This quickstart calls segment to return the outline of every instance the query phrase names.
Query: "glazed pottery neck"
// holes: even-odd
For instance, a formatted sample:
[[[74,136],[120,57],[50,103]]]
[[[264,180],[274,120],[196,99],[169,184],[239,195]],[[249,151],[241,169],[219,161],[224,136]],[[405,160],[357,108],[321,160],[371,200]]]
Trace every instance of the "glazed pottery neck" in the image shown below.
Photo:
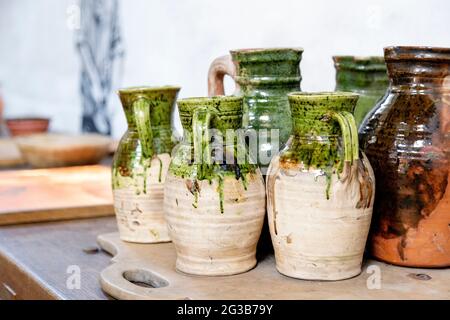
[[[150,87],[128,88],[119,90],[118,94],[120,98],[125,114],[128,125],[128,131],[137,133],[142,146],[142,151],[145,157],[150,157],[155,153],[170,153],[172,147],[171,136],[171,112],[176,100],[180,87],[175,87],[168,86],[164,87]]]
[[[388,79],[386,71],[386,66],[383,57],[366,57],[344,56],[334,56],[333,59],[336,70],[336,90],[341,91],[356,91],[354,90],[363,91],[384,92],[388,85]]]
[[[387,47],[384,51],[390,81],[394,91],[399,90],[443,90],[447,91],[450,90],[450,48],[414,47]]]
[[[288,96],[293,120],[293,134],[296,136],[331,136],[340,134],[341,129],[339,121],[331,121],[335,114],[344,114],[346,118],[350,118],[358,100],[358,94],[339,92],[317,93],[299,93],[293,93]]]
[[[198,98],[194,98],[182,99],[178,101],[179,112],[182,125],[185,133],[193,133],[193,129],[197,124],[205,126],[209,129],[215,129],[225,134],[227,129],[236,130],[242,128],[243,103],[243,99],[239,97],[228,96],[224,97]]]
[[[287,92],[299,90],[299,85],[301,81],[301,75],[299,66],[301,59],[303,50],[292,48],[276,48],[274,49],[247,49],[230,51],[234,65],[236,66],[236,73],[235,80],[241,88],[245,89],[248,87],[281,87],[285,88]]]

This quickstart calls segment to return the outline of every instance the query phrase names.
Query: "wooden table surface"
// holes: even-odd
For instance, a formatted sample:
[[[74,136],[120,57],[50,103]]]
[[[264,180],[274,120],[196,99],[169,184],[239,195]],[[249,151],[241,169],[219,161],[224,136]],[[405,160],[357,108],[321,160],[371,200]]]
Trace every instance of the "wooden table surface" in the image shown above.
[[[101,290],[99,283],[99,273],[110,264],[111,256],[104,252],[94,250],[98,247],[96,239],[99,234],[117,231],[116,223],[113,217],[88,219],[61,222],[43,223],[14,226],[0,227],[0,299],[106,299],[110,298]],[[80,273],[80,288],[78,289],[75,277],[79,267]]]

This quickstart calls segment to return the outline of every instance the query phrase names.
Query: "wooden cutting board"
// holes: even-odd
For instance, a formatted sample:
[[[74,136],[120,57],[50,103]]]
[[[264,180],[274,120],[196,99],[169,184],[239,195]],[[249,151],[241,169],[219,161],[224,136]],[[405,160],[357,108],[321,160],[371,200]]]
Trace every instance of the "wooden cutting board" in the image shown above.
[[[0,171],[0,225],[4,225],[59,220],[105,216],[114,214],[111,186],[111,178],[110,167],[95,165],[91,166],[30,170]]]
[[[8,168],[23,165],[25,162],[21,155],[20,151],[15,143],[12,139],[0,139],[0,168]]]
[[[116,232],[99,236],[97,240],[103,249],[113,255],[112,264],[101,273],[100,282],[104,291],[117,299],[213,299],[330,299],[450,299],[450,269],[442,269],[428,270],[397,267],[370,260],[365,262],[362,274],[352,279],[332,282],[316,281],[303,281],[283,276],[277,272],[273,255],[267,256],[260,261],[255,269],[243,274],[224,277],[205,277],[185,275],[175,270],[175,262],[176,256],[173,244],[134,244],[122,242]],[[379,283],[375,278],[379,275]]]

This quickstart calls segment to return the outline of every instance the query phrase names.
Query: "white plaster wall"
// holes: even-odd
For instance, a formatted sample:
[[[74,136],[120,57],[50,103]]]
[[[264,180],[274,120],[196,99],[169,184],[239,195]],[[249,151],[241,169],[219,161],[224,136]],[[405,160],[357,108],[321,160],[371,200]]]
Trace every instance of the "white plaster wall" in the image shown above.
[[[383,47],[389,45],[411,45],[450,46],[450,0],[397,0],[342,1],[246,0],[209,1],[205,0],[120,0],[123,37],[127,49],[125,64],[123,86],[139,85],[178,84],[183,87],[179,97],[206,95],[206,75],[209,64],[214,57],[224,54],[230,49],[250,47],[302,46],[305,50],[301,67],[303,76],[302,89],[306,91],[332,90],[334,86],[334,71],[330,56],[336,54],[381,55]],[[79,130],[81,108],[78,93],[78,61],[75,55],[72,31],[66,25],[67,20],[66,9],[76,0],[0,0],[0,79],[7,108],[6,115],[10,117],[25,115],[48,115],[53,118],[52,130],[75,132]],[[120,136],[126,127],[116,98],[114,99],[115,117],[114,136]],[[231,81],[227,81],[228,92],[232,91]]]

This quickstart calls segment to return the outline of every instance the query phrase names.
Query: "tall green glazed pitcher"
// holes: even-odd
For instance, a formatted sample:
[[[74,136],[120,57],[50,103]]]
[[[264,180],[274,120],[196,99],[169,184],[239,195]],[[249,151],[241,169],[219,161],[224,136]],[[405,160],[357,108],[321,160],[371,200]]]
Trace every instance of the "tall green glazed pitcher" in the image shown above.
[[[125,241],[143,243],[153,243],[170,241],[163,213],[163,186],[170,161],[172,148],[171,111],[175,103],[180,87],[145,87],[121,89],[118,93],[122,103],[128,125],[128,129],[122,138],[113,160],[112,177],[112,182],[115,210],[121,239]]]
[[[357,126],[361,124],[367,114],[375,107],[377,103],[384,95],[389,85],[386,66],[383,57],[373,56],[366,57],[348,56],[334,56],[333,59],[336,71],[336,91],[348,91],[356,93],[360,96],[355,109],[354,114]]]
[[[235,95],[244,97],[243,127],[248,130],[248,138],[258,142],[255,149],[250,144],[250,150],[257,159],[264,175],[272,157],[285,145],[291,132],[292,123],[287,94],[291,92],[300,90],[301,75],[299,66],[304,49],[296,48],[273,48],[271,49],[254,49],[232,50],[229,55],[215,59],[210,66],[208,77],[208,92],[210,96],[223,95],[224,91],[223,79],[225,75],[231,76],[237,85]]]

